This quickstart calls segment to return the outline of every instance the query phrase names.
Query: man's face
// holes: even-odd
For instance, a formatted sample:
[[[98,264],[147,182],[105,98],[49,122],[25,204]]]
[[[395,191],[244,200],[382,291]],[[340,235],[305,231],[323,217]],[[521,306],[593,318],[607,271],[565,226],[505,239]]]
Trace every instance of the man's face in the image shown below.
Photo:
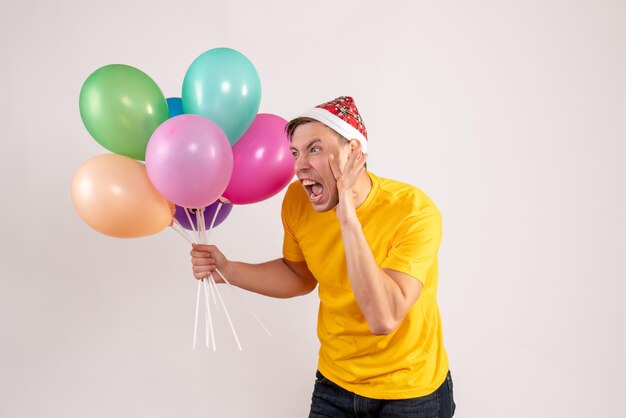
[[[298,126],[292,136],[291,149],[295,159],[295,170],[298,178],[306,191],[313,208],[320,213],[334,208],[338,203],[338,194],[336,182],[329,163],[329,156],[333,154],[340,167],[344,167],[347,161],[350,150],[349,144],[340,144],[338,134],[321,123],[317,122],[311,122]]]

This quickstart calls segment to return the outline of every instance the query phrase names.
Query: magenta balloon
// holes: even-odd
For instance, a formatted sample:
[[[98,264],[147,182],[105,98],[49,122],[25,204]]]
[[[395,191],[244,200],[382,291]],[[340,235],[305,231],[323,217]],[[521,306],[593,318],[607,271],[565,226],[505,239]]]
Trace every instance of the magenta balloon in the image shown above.
[[[234,163],[232,176],[223,196],[235,204],[246,204],[259,202],[273,196],[289,184],[294,175],[294,160],[290,148],[290,143],[285,131],[287,121],[279,116],[268,114],[257,114],[253,122],[249,128],[233,147],[233,153]]]
[[[188,114],[176,116],[162,123],[152,134],[146,150],[146,165],[148,176],[158,191],[168,200],[180,206],[191,208],[202,208],[208,206],[221,196],[229,182],[233,168],[233,155],[228,139],[219,126],[206,117]]]

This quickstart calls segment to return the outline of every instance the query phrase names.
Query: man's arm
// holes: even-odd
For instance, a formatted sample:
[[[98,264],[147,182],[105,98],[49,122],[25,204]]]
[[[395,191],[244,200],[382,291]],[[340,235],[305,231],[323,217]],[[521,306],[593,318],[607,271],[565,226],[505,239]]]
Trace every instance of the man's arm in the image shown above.
[[[373,334],[384,335],[395,331],[419,296],[422,289],[422,283],[412,276],[393,270],[381,268],[376,262],[357,216],[353,188],[359,179],[366,175],[364,167],[367,157],[362,151],[359,141],[351,141],[352,151],[345,166],[342,170],[332,154],[329,162],[337,183],[339,202],[335,211],[340,224],[346,257],[349,280],[357,302]]]
[[[252,264],[230,261],[225,257],[217,247],[209,245],[194,244],[191,252],[194,277],[198,279],[204,279],[214,272],[213,277],[219,282],[223,282],[219,273],[214,271],[219,270],[231,284],[250,291],[268,296],[280,298],[286,298],[303,295],[312,291],[316,287],[317,282],[309,270],[305,262],[293,262],[282,258],[259,264]]]
[[[371,332],[378,335],[384,335],[395,331],[410,309],[418,299],[422,289],[422,283],[412,276],[393,270],[380,268],[376,262],[356,216],[340,221],[348,270],[349,279],[358,304],[369,325]]]

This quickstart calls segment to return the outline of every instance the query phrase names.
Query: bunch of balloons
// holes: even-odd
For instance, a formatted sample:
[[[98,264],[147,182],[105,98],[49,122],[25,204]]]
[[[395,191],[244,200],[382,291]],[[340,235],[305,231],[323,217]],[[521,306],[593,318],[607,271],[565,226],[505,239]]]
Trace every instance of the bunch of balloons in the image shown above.
[[[116,64],[104,66],[91,74],[82,85],[79,102],[82,120],[90,135],[105,148],[114,153],[97,156],[87,161],[77,170],[72,183],[72,201],[77,212],[86,223],[98,231],[109,236],[124,238],[145,236],[159,232],[174,223],[188,229],[198,229],[201,225],[220,224],[228,215],[233,205],[259,202],[276,194],[290,182],[294,174],[294,163],[285,132],[286,120],[273,114],[257,114],[261,97],[260,79],[252,63],[240,52],[227,48],[214,48],[200,55],[189,67],[183,81],[181,97],[166,98],[156,83],[145,73],[131,66]],[[188,208],[205,219],[190,219]]]

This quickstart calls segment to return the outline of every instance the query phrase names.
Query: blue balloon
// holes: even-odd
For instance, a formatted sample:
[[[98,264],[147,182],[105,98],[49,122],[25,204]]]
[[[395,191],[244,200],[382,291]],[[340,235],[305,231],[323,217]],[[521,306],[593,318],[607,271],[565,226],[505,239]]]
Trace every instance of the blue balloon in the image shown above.
[[[172,97],[166,99],[167,104],[169,112],[169,118],[171,118],[179,115],[184,114],[182,100],[181,98]]]
[[[259,108],[261,96],[261,87],[259,77],[253,65],[244,55],[237,51],[229,48],[216,48],[207,51],[195,59],[187,71],[183,82],[182,95],[182,100],[185,113],[202,115],[210,119],[220,126],[233,146],[252,124]]]

